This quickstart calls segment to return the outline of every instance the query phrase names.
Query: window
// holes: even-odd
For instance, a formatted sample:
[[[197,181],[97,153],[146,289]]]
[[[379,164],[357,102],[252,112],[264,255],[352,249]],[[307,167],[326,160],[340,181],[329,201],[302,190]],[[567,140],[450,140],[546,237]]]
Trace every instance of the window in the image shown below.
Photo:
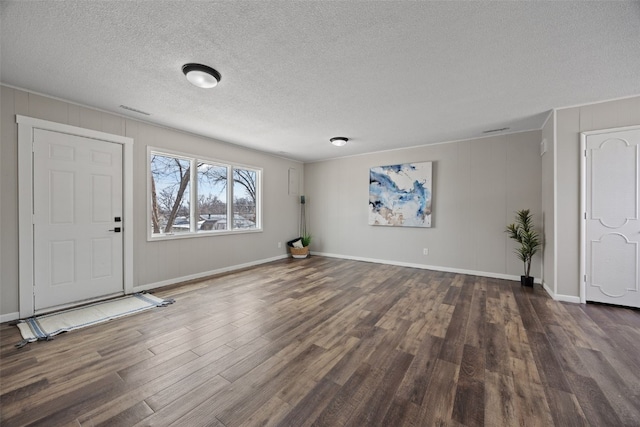
[[[227,216],[227,190],[226,185],[229,167],[202,162],[198,164],[198,211],[202,222],[197,229],[204,231],[219,230],[226,230]]]
[[[260,205],[260,169],[192,157],[149,149],[150,238],[167,238],[261,230]]]
[[[255,185],[257,180],[257,172],[254,170],[238,168],[233,168],[233,190],[234,200],[233,207],[234,227],[240,229],[254,228],[257,216],[256,203],[256,189]]]
[[[190,163],[187,159],[154,153],[151,157],[151,189],[152,211],[152,234],[158,234],[190,231],[190,213],[189,209],[190,187]]]

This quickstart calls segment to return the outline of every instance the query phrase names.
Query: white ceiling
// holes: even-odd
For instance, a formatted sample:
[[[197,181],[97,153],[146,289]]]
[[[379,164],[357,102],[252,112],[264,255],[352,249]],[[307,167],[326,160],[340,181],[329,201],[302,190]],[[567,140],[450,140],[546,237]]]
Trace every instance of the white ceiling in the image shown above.
[[[1,1],[0,79],[1,83],[291,158],[307,161],[483,136],[485,130],[508,127],[508,132],[539,129],[552,108],[640,94],[640,2],[341,2],[309,1],[305,2],[63,1]],[[217,88],[205,90],[190,85],[181,73],[183,63],[202,63],[217,69],[223,76]],[[351,138],[346,147],[333,147],[328,140],[336,135]],[[124,111],[120,104],[147,112],[150,116]]]

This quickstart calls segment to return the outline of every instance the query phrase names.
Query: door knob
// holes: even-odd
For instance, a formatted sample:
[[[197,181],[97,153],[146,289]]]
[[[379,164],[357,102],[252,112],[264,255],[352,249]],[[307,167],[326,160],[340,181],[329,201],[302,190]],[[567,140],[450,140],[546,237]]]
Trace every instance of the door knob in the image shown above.
[[[121,232],[121,228],[120,227],[116,227],[113,229],[107,231],[112,231],[117,233]]]

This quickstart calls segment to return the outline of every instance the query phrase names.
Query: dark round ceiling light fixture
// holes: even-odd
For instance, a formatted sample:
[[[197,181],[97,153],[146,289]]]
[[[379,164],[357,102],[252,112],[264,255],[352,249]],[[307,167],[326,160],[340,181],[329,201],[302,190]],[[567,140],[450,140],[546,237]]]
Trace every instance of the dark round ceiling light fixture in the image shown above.
[[[345,145],[349,139],[345,137],[334,137],[330,139],[332,145],[340,147]]]
[[[216,70],[210,67],[200,64],[191,63],[183,65],[182,70],[189,82],[194,85],[201,88],[212,88],[216,86],[221,79],[220,73]]]

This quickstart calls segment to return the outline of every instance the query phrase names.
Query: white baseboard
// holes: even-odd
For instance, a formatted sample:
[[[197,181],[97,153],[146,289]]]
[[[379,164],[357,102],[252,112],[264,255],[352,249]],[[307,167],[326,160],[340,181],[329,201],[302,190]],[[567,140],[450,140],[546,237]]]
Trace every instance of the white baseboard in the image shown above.
[[[551,298],[555,300],[555,295],[553,291],[547,284],[543,282],[542,284],[543,288]]]
[[[581,303],[580,298],[579,296],[574,296],[559,294],[555,294],[551,288],[545,283],[541,284],[543,285],[544,290],[548,293],[551,298],[557,301],[573,303]]]
[[[16,312],[12,313],[8,313],[0,315],[0,323],[3,323],[13,321],[19,319],[19,312]]]
[[[199,279],[219,274],[237,270],[262,264],[286,258],[288,258],[289,254],[284,254],[275,257],[254,261],[247,263],[231,266],[190,275],[170,279],[158,282],[135,286],[133,287],[134,292],[140,292],[158,288],[175,284],[192,280]]]
[[[397,261],[393,261],[343,255],[329,253],[313,252],[313,254],[322,256],[368,262],[409,267],[423,269],[461,274],[473,275],[483,277],[493,278],[516,281],[520,282],[520,276],[511,275],[489,272],[462,269],[421,264],[408,263]],[[580,297],[560,294],[556,294],[539,278],[534,278],[534,283],[542,285],[543,288],[553,300],[572,303],[580,303]]]
[[[516,281],[520,281],[520,276],[511,275],[489,272],[471,270],[429,265],[403,262],[335,254],[314,251],[313,255],[367,262],[431,270],[445,272]],[[219,274],[242,269],[290,257],[287,253],[274,257],[250,262],[180,277],[133,287],[134,292],[141,292],[192,280],[199,279]],[[580,298],[576,296],[554,294],[552,290],[545,283],[541,283],[540,279],[535,278],[534,282],[542,285],[545,290],[554,300],[573,303],[580,303]],[[0,323],[8,322],[19,319],[19,312],[12,313],[0,314]]]
[[[393,261],[360,257],[319,252],[314,251],[313,254],[322,256],[360,261],[399,266],[430,270],[453,273],[500,279],[516,281],[520,282],[520,276],[510,275],[498,273],[471,270],[421,264],[409,263],[398,261]],[[534,278],[535,283],[540,284],[541,282],[539,278]]]
[[[581,303],[580,298],[581,297],[567,295],[557,294],[554,296],[552,296],[554,300],[564,302],[574,303],[578,304]]]

